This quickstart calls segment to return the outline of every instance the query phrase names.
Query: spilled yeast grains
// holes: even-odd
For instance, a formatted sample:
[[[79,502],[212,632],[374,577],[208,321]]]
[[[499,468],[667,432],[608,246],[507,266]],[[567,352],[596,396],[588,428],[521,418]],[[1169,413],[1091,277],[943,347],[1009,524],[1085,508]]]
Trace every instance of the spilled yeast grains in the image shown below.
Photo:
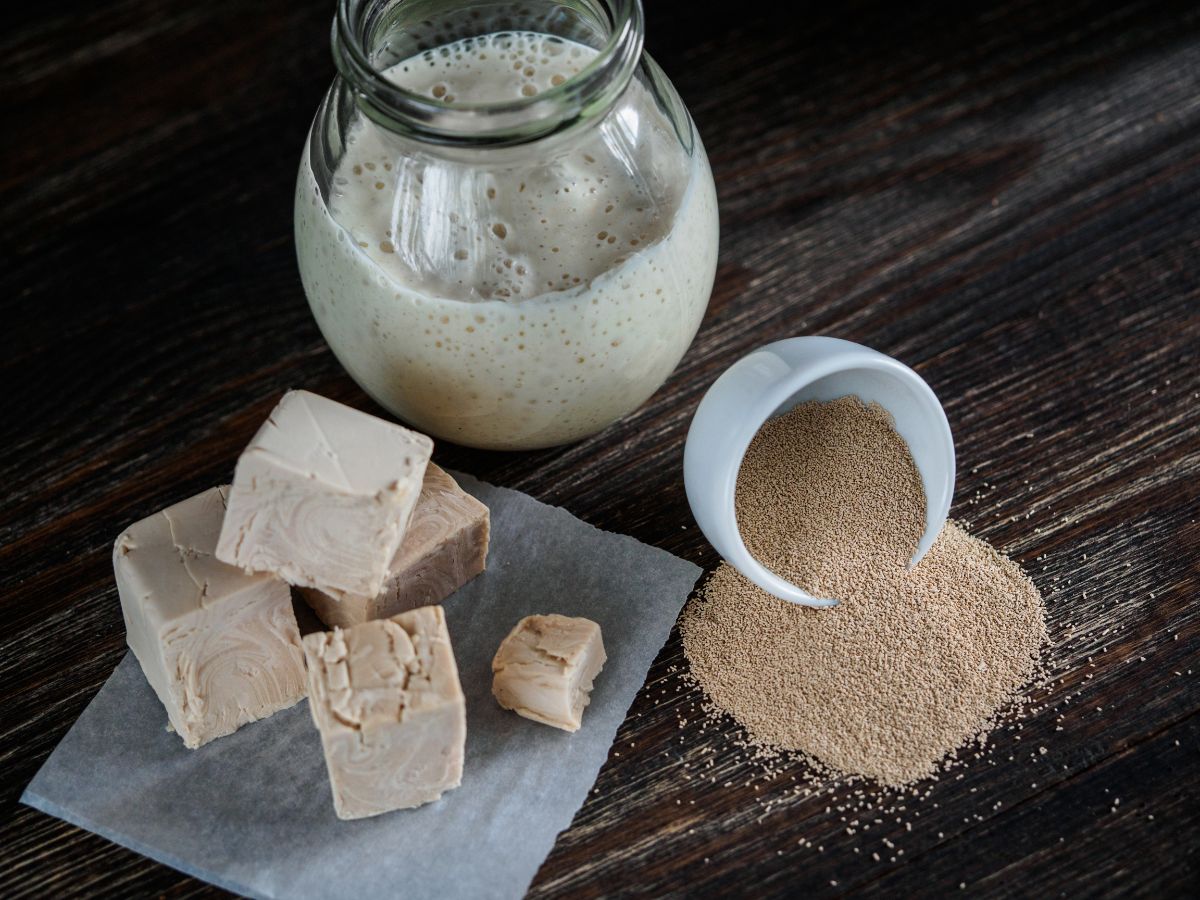
[[[900,787],[934,773],[943,758],[993,726],[997,711],[1014,700],[1034,675],[1046,636],[1044,603],[1037,589],[1017,565],[950,522],[917,568],[906,568],[924,526],[924,495],[909,450],[884,410],[846,397],[829,403],[808,402],[766,424],[751,444],[737,480],[737,515],[746,545],[759,561],[815,594],[839,598],[837,608],[815,609],[791,605],[760,590],[723,563],[685,613],[681,630],[692,673],[716,708],[732,715],[756,742],[769,748],[801,751],[837,771]]]

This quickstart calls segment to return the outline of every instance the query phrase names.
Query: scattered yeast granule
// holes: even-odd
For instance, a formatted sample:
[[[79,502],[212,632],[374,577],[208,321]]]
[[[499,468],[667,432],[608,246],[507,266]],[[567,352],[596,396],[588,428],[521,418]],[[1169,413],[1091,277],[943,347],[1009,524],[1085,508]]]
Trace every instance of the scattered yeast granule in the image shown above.
[[[924,526],[924,494],[912,457],[885,410],[850,397],[827,403],[810,402],[766,423],[749,448],[739,474],[736,503],[739,525],[749,550],[765,565],[819,596],[838,597],[840,604],[828,610],[786,604],[762,591],[723,563],[683,615],[682,636],[692,673],[717,709],[731,714],[757,743],[773,750],[797,750],[841,773],[870,777],[886,785],[901,786],[934,774],[945,756],[995,726],[997,711],[1013,700],[1034,675],[1047,637],[1042,596],[1017,565],[951,522],[915,570],[907,567]]]

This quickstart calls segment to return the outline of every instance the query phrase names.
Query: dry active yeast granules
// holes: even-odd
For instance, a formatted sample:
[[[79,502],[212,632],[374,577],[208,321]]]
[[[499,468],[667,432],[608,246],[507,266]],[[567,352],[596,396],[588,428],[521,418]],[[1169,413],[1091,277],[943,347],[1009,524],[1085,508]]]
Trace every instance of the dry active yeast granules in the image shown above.
[[[924,523],[924,494],[907,446],[883,409],[844,397],[831,403],[807,403],[767,423],[751,444],[739,473],[736,502],[739,524],[749,550],[763,563],[817,595],[837,597],[842,603],[833,609],[802,608],[771,597],[723,563],[685,613],[681,632],[693,674],[715,706],[736,718],[757,744],[802,752],[834,769],[897,786],[931,775],[944,757],[991,726],[994,715],[1032,678],[1046,635],[1043,599],[1017,565],[950,523],[916,569],[907,570]]]

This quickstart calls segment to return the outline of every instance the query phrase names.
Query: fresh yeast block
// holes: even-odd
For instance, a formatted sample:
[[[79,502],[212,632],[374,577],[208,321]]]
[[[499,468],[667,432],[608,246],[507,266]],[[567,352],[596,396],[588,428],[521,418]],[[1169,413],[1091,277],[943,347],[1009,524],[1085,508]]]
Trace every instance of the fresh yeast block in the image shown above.
[[[418,498],[432,447],[430,438],[306,391],[290,391],[283,397],[238,460],[226,517],[217,547],[218,559],[246,570],[271,572],[293,585],[317,588],[335,594],[377,595],[381,590],[391,562],[403,539]]]
[[[344,629],[308,634],[303,640],[308,669],[310,712],[321,737],[337,817],[344,819],[360,818],[431,802],[461,783],[466,731],[465,702],[442,608],[429,606]]]
[[[589,619],[552,614],[528,616],[522,619],[502,642],[493,660],[493,693],[500,705],[534,721],[573,732],[581,726],[583,709],[589,704],[594,679],[607,661],[599,625]]]
[[[114,545],[114,568],[129,644],[149,682],[166,709],[170,725],[192,749],[298,702],[306,693],[303,653],[288,586],[273,575],[246,573],[217,559],[214,553],[226,507],[228,488],[218,487],[171,506],[127,528]]]

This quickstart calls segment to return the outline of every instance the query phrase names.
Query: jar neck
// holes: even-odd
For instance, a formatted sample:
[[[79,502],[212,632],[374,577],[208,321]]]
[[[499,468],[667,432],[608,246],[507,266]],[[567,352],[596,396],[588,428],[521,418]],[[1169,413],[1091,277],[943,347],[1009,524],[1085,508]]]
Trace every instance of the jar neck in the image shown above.
[[[507,146],[530,142],[564,130],[583,120],[603,115],[624,92],[641,58],[644,33],[642,0],[522,0],[518,3],[460,0],[340,0],[331,35],[335,62],[362,112],[385,130],[427,143],[462,147]],[[391,65],[437,47],[485,34],[530,31],[592,46],[598,54],[578,73],[536,95],[497,102],[473,102],[468,98],[447,102],[401,88],[383,75]]]

